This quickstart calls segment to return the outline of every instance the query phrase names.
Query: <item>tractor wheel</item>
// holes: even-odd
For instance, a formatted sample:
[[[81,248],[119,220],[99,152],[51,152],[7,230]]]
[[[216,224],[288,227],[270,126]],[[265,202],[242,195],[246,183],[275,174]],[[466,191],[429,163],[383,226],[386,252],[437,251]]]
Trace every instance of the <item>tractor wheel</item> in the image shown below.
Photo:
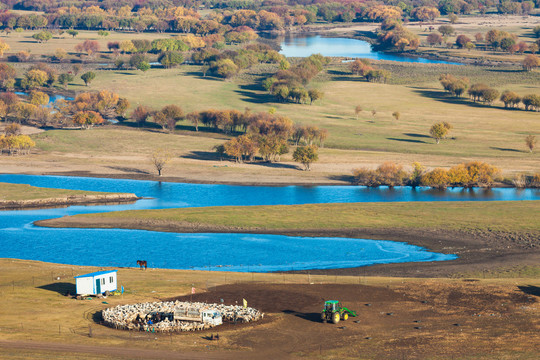
[[[327,321],[326,313],[323,312],[321,315],[321,319],[323,323],[326,323]]]
[[[343,316],[342,315],[344,321],[348,320],[349,315],[347,314],[349,313],[344,313]]]
[[[340,314],[337,312],[336,312],[332,314],[332,321],[335,325],[336,324],[340,321]]]

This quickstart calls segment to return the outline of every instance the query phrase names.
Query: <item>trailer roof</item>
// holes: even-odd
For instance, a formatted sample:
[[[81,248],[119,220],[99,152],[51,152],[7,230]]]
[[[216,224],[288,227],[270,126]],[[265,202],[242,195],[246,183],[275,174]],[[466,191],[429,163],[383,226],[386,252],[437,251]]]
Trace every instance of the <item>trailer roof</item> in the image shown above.
[[[106,274],[113,273],[117,272],[117,270],[110,270],[106,271],[102,271],[94,272],[82,275],[76,276],[73,278],[93,277]]]

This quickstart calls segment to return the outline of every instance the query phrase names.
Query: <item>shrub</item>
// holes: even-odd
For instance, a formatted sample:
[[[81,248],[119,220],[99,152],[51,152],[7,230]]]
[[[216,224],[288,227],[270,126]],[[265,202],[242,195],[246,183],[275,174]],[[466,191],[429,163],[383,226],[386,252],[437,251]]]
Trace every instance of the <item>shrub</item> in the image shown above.
[[[443,189],[447,188],[449,181],[448,174],[446,170],[439,168],[437,168],[428,172],[422,176],[421,181],[422,185],[429,186],[434,188]]]

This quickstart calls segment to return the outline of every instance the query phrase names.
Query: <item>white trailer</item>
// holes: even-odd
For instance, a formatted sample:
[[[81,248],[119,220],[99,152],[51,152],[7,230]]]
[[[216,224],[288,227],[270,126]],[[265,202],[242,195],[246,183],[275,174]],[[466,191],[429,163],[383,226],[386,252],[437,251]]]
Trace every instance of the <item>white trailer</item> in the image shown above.
[[[223,324],[221,313],[219,311],[206,309],[200,310],[193,308],[182,309],[177,309],[174,313],[174,320],[200,322],[214,325],[215,326]]]
[[[76,291],[77,295],[96,295],[101,294],[107,292],[105,291],[113,292],[117,290],[117,270],[111,270],[107,271],[102,271],[81,275],[75,277],[76,281]]]

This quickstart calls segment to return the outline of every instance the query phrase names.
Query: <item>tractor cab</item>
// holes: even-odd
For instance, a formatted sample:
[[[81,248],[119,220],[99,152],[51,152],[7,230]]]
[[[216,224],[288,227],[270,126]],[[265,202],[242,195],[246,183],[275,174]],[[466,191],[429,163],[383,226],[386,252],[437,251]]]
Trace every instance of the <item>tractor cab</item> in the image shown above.
[[[323,309],[327,312],[334,312],[340,307],[339,305],[339,301],[335,300],[329,300],[325,302],[325,309]]]

